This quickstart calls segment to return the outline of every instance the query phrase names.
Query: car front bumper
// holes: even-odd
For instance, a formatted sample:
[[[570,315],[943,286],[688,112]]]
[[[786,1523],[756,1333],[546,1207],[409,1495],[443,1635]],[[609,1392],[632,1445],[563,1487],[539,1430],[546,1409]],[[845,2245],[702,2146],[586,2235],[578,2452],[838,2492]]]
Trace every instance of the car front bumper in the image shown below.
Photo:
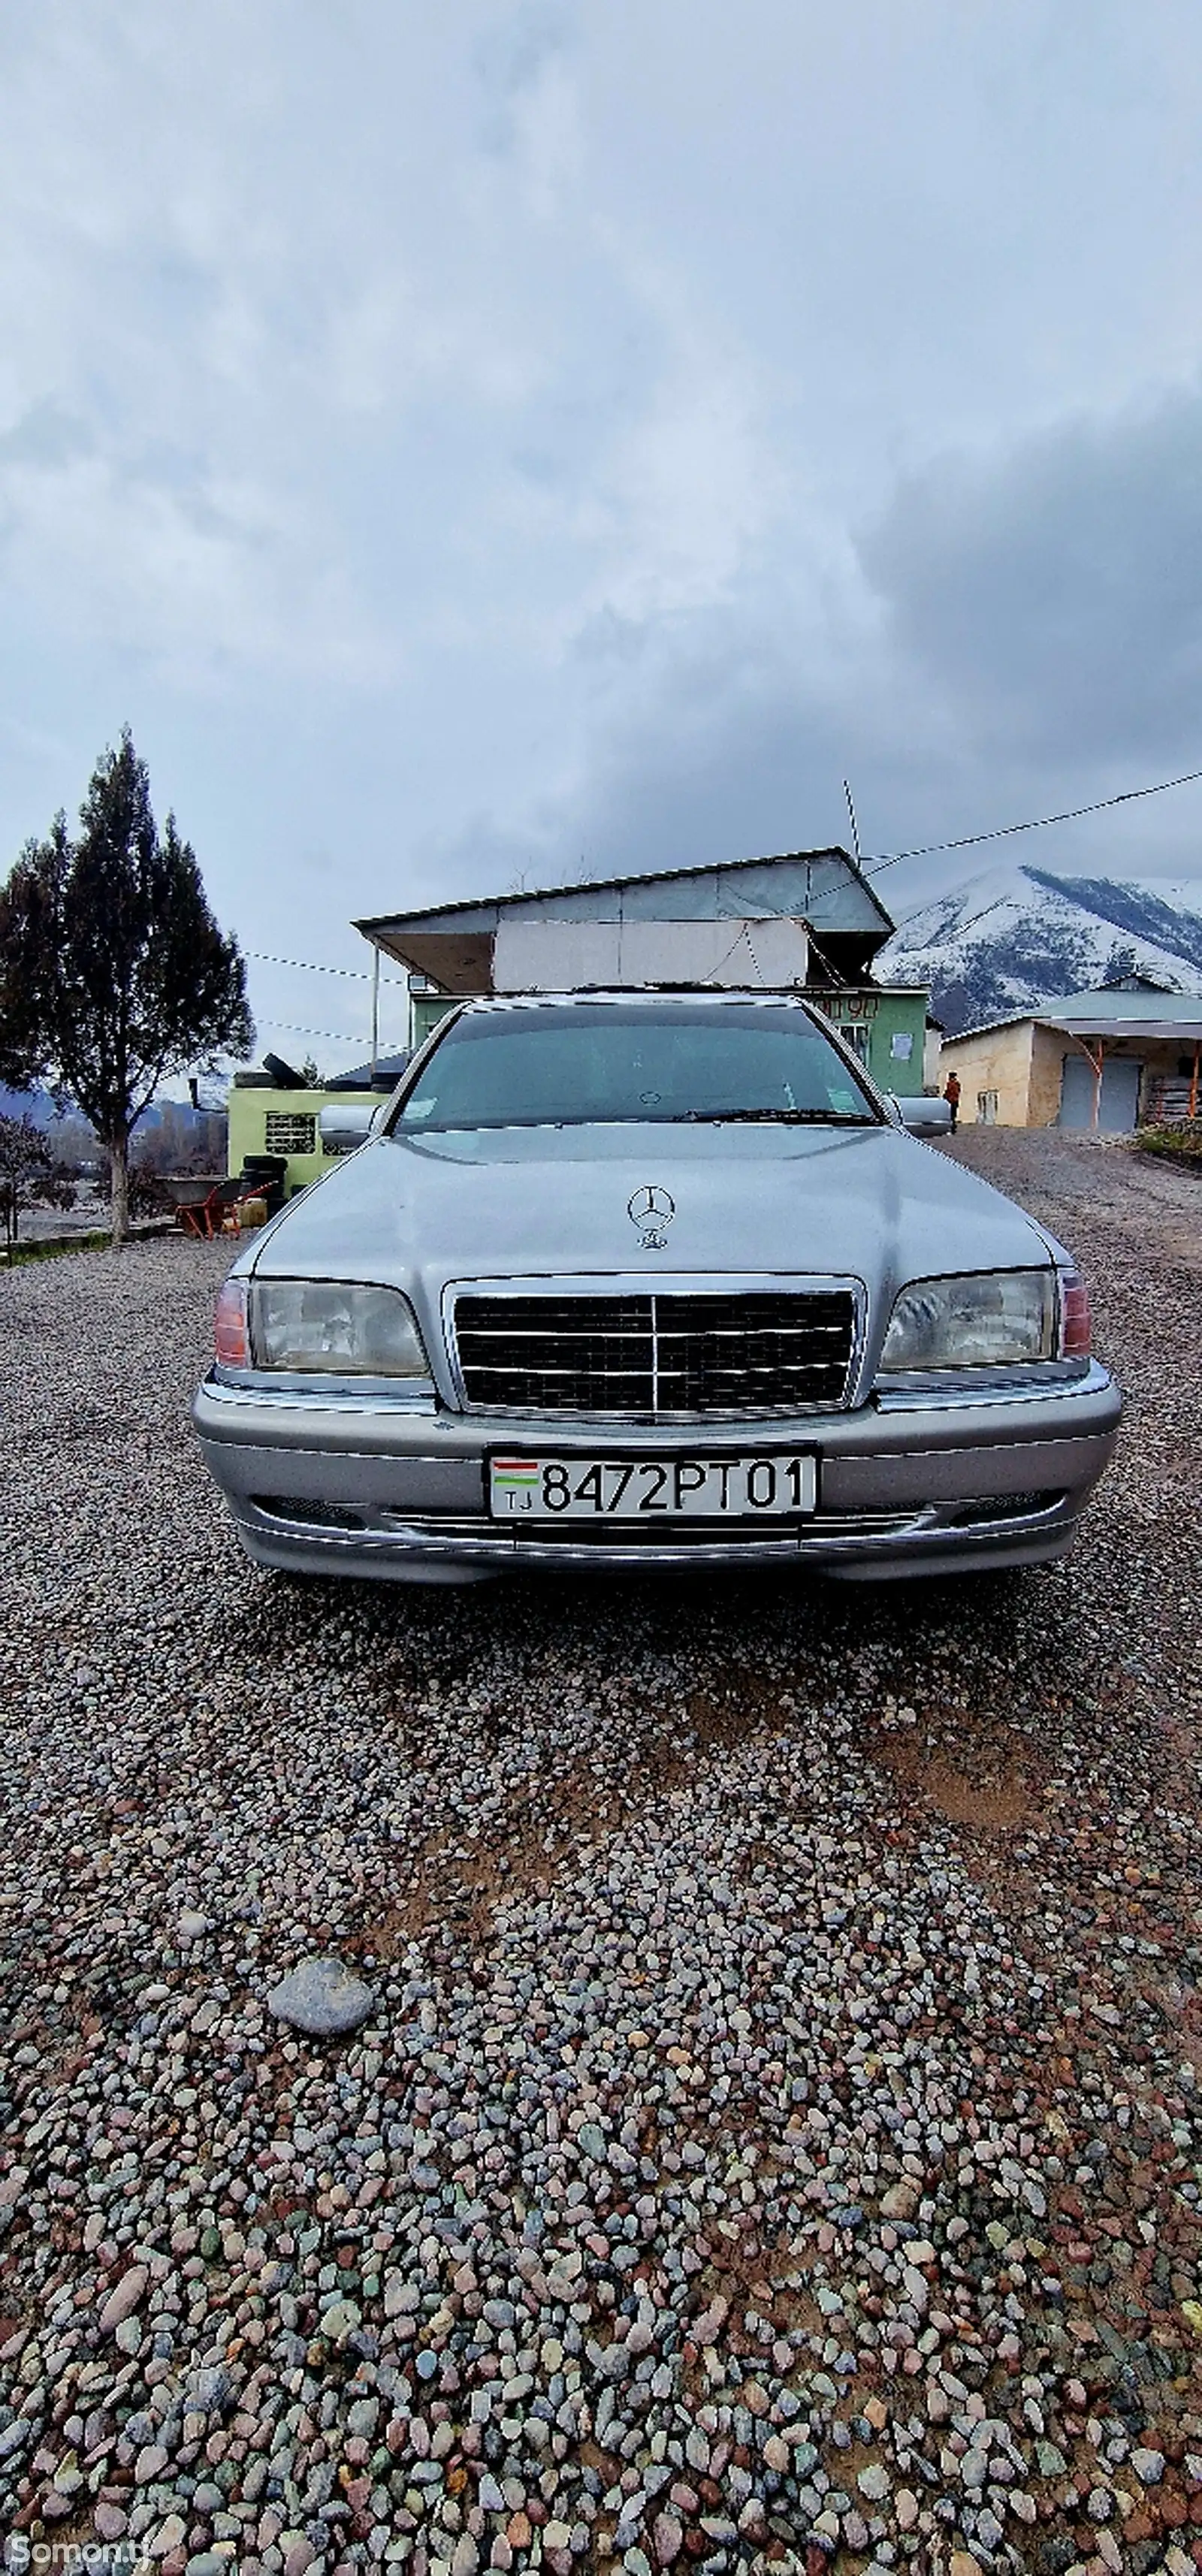
[[[640,1571],[723,1566],[815,1567],[841,1579],[877,1579],[1039,1563],[1066,1552],[1090,1493],[1113,1455],[1121,1409],[1120,1393],[1098,1363],[1084,1377],[962,1394],[894,1391],[848,1413],[684,1425],[453,1414],[432,1401],[285,1391],[205,1379],[194,1398],[193,1417],[208,1468],[229,1505],[244,1547],[257,1563],[277,1570],[431,1582],[472,1581],[524,1566]],[[489,1452],[517,1444],[536,1453],[606,1457],[813,1451],[818,1459],[818,1510],[794,1525],[688,1523],[646,1534],[627,1523],[596,1534],[580,1522],[517,1533],[488,1519],[484,1465]]]

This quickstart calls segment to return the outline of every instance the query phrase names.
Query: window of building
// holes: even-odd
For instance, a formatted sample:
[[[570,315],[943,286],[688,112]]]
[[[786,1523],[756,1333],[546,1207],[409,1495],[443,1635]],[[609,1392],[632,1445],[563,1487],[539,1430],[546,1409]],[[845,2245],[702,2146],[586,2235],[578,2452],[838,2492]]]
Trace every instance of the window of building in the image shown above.
[[[997,1089],[987,1089],[977,1093],[977,1123],[993,1124],[997,1123],[999,1095]]]
[[[858,1022],[840,1024],[840,1034],[851,1047],[861,1062],[867,1064],[869,1056],[871,1029],[867,1023]]]
[[[289,1157],[312,1154],[316,1151],[317,1125],[315,1114],[290,1112],[267,1112],[266,1117],[265,1151]]]

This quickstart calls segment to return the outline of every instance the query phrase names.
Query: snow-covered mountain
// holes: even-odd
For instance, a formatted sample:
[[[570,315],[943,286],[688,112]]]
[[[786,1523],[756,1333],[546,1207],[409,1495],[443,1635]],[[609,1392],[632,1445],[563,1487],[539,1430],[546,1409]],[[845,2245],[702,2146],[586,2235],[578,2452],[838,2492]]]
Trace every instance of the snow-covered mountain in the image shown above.
[[[1093,987],[1123,971],[1138,971],[1173,990],[1202,993],[1202,885],[1055,876],[1030,864],[991,871],[926,904],[903,922],[878,954],[874,972],[881,982],[932,984],[932,1010],[951,1033],[1055,995]]]

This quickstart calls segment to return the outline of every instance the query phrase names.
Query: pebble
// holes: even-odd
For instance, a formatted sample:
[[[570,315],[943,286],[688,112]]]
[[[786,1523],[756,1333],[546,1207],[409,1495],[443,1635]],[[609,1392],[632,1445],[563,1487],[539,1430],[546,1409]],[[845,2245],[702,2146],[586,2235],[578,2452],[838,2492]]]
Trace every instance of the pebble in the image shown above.
[[[130,2266],[110,2293],[101,2308],[98,2321],[101,2334],[115,2333],[124,2321],[130,2318],[144,2294],[149,2277],[147,2266],[140,2264]]]
[[[226,2405],[231,2392],[230,2373],[226,2367],[219,2364],[200,2367],[190,2375],[185,2386],[185,2404],[187,2409],[205,2415],[218,2411]]]
[[[267,1995],[267,2007],[278,2019],[309,2036],[342,2035],[356,2030],[372,2013],[374,2002],[372,1991],[344,1962],[332,1957],[306,1958]]]
[[[168,2575],[406,2567],[429,2576],[610,2566],[624,2576],[852,2559],[872,2570],[1066,2576],[1045,2549],[1143,2575],[1125,2525],[1146,2520],[1167,2567],[1187,2550],[1202,2432],[1192,2406],[1200,2119],[1176,2011],[1202,1968],[1189,1922],[1200,1837],[1189,1761],[1147,1758],[1191,1690],[1196,1613],[1179,1390],[1192,1384],[1185,1309],[1150,1297],[1147,1242],[1049,1196],[1040,1212],[1070,1240],[1085,1232],[1138,1406],[1077,1554],[1038,1577],[882,1598],[765,1581],[752,1622],[737,1588],[537,1585],[450,1594],[271,1584],[245,1567],[178,1426],[222,1248],[162,1242],[12,1273],[0,1293],[38,1365],[4,1385],[21,1459],[22,1514],[6,1531],[4,1824],[20,1902],[20,2008],[2,2034],[0,2528],[128,2536]],[[364,1999],[337,2046],[278,2012],[280,1960],[318,1966]],[[1066,1171],[1110,1169],[1086,1145],[969,1133],[962,1151]]]
[[[684,2530],[681,2522],[676,2516],[668,2513],[661,2513],[655,2518],[652,2534],[656,2566],[663,2568],[672,2566],[679,2556],[684,2544]]]

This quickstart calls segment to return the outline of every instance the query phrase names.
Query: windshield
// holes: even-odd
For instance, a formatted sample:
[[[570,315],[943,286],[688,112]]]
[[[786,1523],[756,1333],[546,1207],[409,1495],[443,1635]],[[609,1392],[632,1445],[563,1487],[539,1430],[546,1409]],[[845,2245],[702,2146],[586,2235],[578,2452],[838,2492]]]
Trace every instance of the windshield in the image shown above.
[[[580,1002],[465,1015],[451,1024],[419,1075],[393,1123],[393,1132],[608,1122],[647,1123],[762,1119],[827,1124],[876,1124],[880,1114],[833,1043],[802,1009],[788,1005]]]

